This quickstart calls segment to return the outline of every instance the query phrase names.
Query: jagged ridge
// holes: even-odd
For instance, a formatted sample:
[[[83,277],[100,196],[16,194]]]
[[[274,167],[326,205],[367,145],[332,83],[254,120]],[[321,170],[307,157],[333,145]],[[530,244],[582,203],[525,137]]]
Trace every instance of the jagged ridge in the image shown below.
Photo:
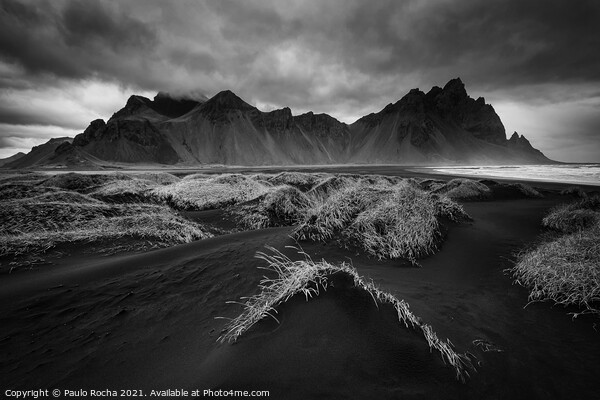
[[[153,100],[140,96],[131,96],[124,108],[118,111],[107,121],[95,120],[72,141],[71,148],[63,147],[60,152],[68,151],[72,157],[25,157],[6,166],[21,168],[34,165],[103,162],[175,164],[275,165],[353,163],[427,164],[444,163],[483,164],[552,163],[526,139],[516,133],[507,141],[504,127],[493,107],[482,98],[474,99],[469,97],[462,81],[457,78],[451,80],[442,88],[435,86],[427,94],[415,88],[401,99],[378,112],[366,115],[349,126],[326,114],[309,113],[293,116],[289,107],[264,113],[227,89],[205,101],[173,97],[161,92]],[[58,149],[49,145],[50,153]]]

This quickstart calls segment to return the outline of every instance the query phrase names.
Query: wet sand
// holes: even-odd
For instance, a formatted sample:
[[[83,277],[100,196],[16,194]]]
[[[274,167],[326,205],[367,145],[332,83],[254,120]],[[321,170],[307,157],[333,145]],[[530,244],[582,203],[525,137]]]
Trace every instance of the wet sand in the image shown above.
[[[407,301],[415,314],[431,325],[441,338],[449,338],[459,352],[469,352],[476,357],[476,369],[466,383],[459,383],[437,353],[431,353],[422,337],[399,324],[391,308],[376,307],[371,299],[340,282],[335,288],[307,303],[303,298],[295,298],[278,309],[281,325],[271,320],[262,321],[233,345],[215,342],[226,322],[214,317],[235,317],[242,308],[225,302],[256,293],[265,262],[253,257],[268,244],[282,250],[295,242],[288,237],[292,228],[275,228],[232,234],[142,254],[96,258],[83,255],[47,268],[0,276],[0,348],[3,389],[59,388],[64,389],[173,389],[242,388],[271,391],[271,398],[352,398],[527,399],[594,398],[599,391],[600,335],[591,316],[572,320],[565,309],[543,304],[527,305],[527,290],[514,284],[504,270],[511,267],[515,253],[536,240],[542,229],[539,223],[549,207],[570,199],[549,192],[544,199],[503,199],[463,203],[474,222],[448,226],[447,238],[437,254],[422,260],[420,269],[398,261],[379,261],[338,248],[335,244],[300,243],[313,258],[334,262],[351,261],[360,274],[373,279],[380,287]],[[215,213],[198,214],[191,217],[218,222]],[[478,339],[491,346],[490,352],[475,344]],[[548,191],[561,187],[550,184]]]

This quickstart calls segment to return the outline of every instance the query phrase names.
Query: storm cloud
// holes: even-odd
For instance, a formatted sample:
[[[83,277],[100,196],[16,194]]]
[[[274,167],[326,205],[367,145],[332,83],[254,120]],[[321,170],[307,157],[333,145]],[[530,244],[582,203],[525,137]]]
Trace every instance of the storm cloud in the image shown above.
[[[190,92],[211,95],[228,88],[255,105],[266,110],[288,106],[297,114],[305,111],[326,112],[348,123],[367,113],[377,111],[415,87],[427,90],[460,75],[472,97],[483,96],[496,107],[508,131],[518,130],[549,156],[563,160],[581,161],[579,148],[586,148],[586,158],[598,152],[600,77],[600,27],[600,3],[596,1],[519,0],[461,1],[442,0],[382,1],[187,1],[168,2],[157,0],[119,2],[99,1],[0,1],[0,124],[46,126],[84,130],[86,118],[106,118],[124,104],[128,94],[167,91],[184,94]],[[559,120],[542,118],[545,114],[561,108],[573,112]],[[108,95],[112,102],[99,105],[89,101],[90,96]],[[54,96],[53,102],[27,108],[27,95],[34,102]],[[556,142],[562,131],[565,140]]]

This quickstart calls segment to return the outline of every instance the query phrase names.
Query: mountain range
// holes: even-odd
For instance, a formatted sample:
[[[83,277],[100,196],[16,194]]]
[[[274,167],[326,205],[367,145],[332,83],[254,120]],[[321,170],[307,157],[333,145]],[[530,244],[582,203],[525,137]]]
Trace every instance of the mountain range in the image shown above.
[[[508,140],[503,124],[493,108],[481,97],[475,100],[468,95],[461,79],[451,79],[443,88],[436,86],[426,93],[414,88],[401,99],[378,112],[367,115],[350,124],[342,123],[330,115],[310,112],[294,116],[288,107],[264,113],[230,91],[223,91],[209,99],[182,99],[160,92],[152,100],[135,94],[129,98],[125,106],[106,121],[100,119],[92,121],[85,131],[73,138],[58,138],[36,147],[26,155],[5,164],[9,169],[47,166],[90,167],[120,164],[134,164],[201,165],[205,164],[248,165],[385,164],[536,164],[552,162],[516,132]]]

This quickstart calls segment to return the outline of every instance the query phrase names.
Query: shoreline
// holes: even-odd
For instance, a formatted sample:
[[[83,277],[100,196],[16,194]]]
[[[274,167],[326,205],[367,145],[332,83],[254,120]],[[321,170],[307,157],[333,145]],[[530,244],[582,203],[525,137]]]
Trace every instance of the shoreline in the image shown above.
[[[600,191],[600,183],[578,182],[568,182],[545,179],[539,179],[508,177],[500,177],[492,175],[463,174],[435,171],[435,169],[441,168],[496,167],[494,166],[472,166],[468,165],[460,166],[433,166],[382,164],[337,164],[335,165],[306,165],[284,166],[231,166],[215,165],[192,167],[181,167],[159,166],[154,165],[91,170],[83,169],[40,169],[12,170],[0,169],[0,176],[4,174],[26,172],[53,174],[59,174],[72,172],[86,174],[161,172],[170,173],[177,176],[183,176],[196,173],[221,174],[226,173],[260,173],[301,172],[312,173],[319,172],[330,173],[375,174],[390,176],[439,179],[446,180],[457,178],[462,178],[478,180],[485,179],[495,180],[504,183],[521,183],[538,186],[545,189],[551,189],[581,186],[587,190]],[[591,163],[562,163],[559,165],[588,165]],[[517,167],[531,165],[513,165]],[[557,165],[555,164],[538,164],[542,165]]]

